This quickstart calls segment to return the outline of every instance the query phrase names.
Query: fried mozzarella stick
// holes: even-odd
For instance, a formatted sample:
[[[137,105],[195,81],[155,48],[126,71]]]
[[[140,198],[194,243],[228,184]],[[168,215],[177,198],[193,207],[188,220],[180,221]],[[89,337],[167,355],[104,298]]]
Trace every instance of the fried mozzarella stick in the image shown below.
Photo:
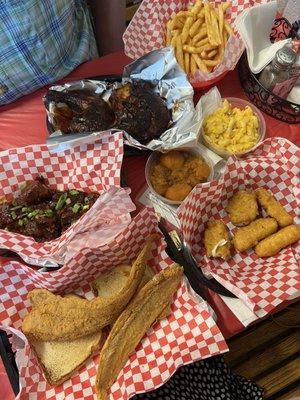
[[[206,257],[219,257],[225,260],[230,257],[230,248],[231,244],[227,228],[223,221],[219,220],[213,220],[209,221],[204,233],[204,243],[206,251]]]
[[[290,225],[283,228],[277,232],[263,240],[255,247],[256,254],[260,257],[268,257],[276,255],[280,250],[296,242],[300,239],[300,225]]]
[[[180,283],[182,275],[182,268],[177,264],[173,264],[156,275],[143,287],[129,304],[116,321],[100,353],[100,359],[96,381],[96,391],[98,400],[107,400],[109,389],[116,379],[120,371],[127,361],[130,355],[135,349],[147,331],[154,322],[158,320],[162,312],[169,304]]]
[[[255,219],[258,214],[258,205],[256,199],[255,193],[242,190],[239,190],[231,197],[225,209],[229,213],[232,224],[238,226],[242,226],[247,225]]]
[[[248,226],[240,228],[237,230],[234,236],[233,242],[235,249],[241,252],[246,250],[256,245],[260,241],[265,238],[277,231],[278,227],[277,221],[273,218],[259,218],[248,225]]]
[[[259,203],[266,211],[269,216],[275,218],[281,228],[293,224],[293,219],[279,202],[264,188],[256,189],[256,196]]]
[[[22,325],[23,333],[32,339],[43,341],[64,341],[76,339],[91,334],[98,332],[104,327],[112,323],[125,308],[128,303],[136,292],[144,275],[147,261],[151,251],[153,235],[141,251],[133,264],[128,278],[123,288],[117,293],[109,297],[103,298],[97,297],[91,300],[83,299],[85,298],[64,297],[56,295],[45,289],[35,289],[29,293],[28,297],[31,301],[33,306],[31,312],[25,316]]]

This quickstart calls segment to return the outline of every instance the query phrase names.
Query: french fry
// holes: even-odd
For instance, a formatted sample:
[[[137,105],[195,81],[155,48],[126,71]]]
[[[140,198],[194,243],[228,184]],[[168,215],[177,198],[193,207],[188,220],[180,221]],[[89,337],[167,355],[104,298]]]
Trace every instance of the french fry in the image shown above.
[[[196,62],[192,56],[191,55],[190,66],[191,75],[194,75],[197,70],[197,66]]]
[[[195,4],[194,5],[191,9],[192,12],[197,15],[200,11],[202,7],[202,1],[198,0],[196,0]]]
[[[183,51],[182,42],[182,36],[180,35],[179,34],[176,38],[176,57],[177,61],[182,68],[183,70],[185,66],[184,61]]]
[[[195,44],[194,43],[192,44],[196,47],[201,47],[209,43],[209,41],[207,37],[199,41]]]
[[[224,19],[224,25],[227,32],[229,36],[233,35],[233,31],[231,27],[228,22]]]
[[[204,60],[212,59],[214,57],[218,54],[218,51],[216,50],[212,50],[208,52],[206,51],[202,51],[200,54],[201,58]]]
[[[224,19],[223,9],[221,4],[219,4],[218,9],[218,19],[219,31],[221,39],[223,39],[222,34],[223,36]]]
[[[220,45],[222,41],[221,40],[218,23],[217,15],[214,9],[212,7],[211,12],[211,25],[215,42],[216,44]]]
[[[211,51],[207,53],[207,59],[211,59],[217,55],[218,53],[218,51],[216,50],[211,50]]]
[[[202,72],[206,72],[206,73],[208,72],[208,68],[207,67],[201,59],[198,54],[192,54],[192,57],[195,61],[198,67]]]
[[[209,41],[211,45],[218,45],[214,36],[214,33],[212,27],[211,15],[210,11],[210,7],[209,3],[205,3],[204,6],[205,14],[205,18],[207,34]]]
[[[186,20],[185,24],[184,24],[181,36],[182,38],[182,42],[183,44],[187,42],[186,41],[189,35],[189,31],[193,23],[193,17],[188,17]]]
[[[177,36],[179,35],[174,35],[172,38],[171,43],[170,45],[175,48],[176,48],[177,45]],[[175,50],[175,56],[176,54],[176,49]]]
[[[192,37],[194,37],[199,29],[200,29],[201,25],[202,25],[204,20],[200,18],[198,18],[193,24],[190,29],[189,31],[189,35]]]
[[[201,28],[198,34],[196,34],[193,38],[193,44],[197,43],[200,40],[206,37],[207,36],[207,32],[205,28]]]
[[[168,47],[171,43],[172,37],[172,31],[171,27],[172,27],[171,21],[170,20],[167,24],[166,37],[166,44]]]
[[[184,53],[184,69],[187,74],[189,74],[190,70],[190,57],[191,57],[189,53]]]
[[[178,17],[184,17],[193,16],[193,13],[190,11],[180,11],[175,15]]]
[[[205,59],[204,61],[203,59],[203,63],[207,66],[215,66],[219,64],[220,63],[219,59],[211,60]]]
[[[198,15],[198,18],[204,18],[205,16],[205,12],[204,8],[202,8]]]

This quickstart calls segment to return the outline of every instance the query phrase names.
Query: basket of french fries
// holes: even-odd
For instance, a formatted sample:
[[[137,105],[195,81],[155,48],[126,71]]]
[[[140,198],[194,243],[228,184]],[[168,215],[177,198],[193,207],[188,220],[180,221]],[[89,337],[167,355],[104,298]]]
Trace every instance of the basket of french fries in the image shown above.
[[[168,46],[173,46],[177,61],[189,77],[190,81],[194,88],[203,88],[211,85],[225,76],[228,71],[234,69],[244,49],[243,43],[234,28],[234,22],[237,15],[249,6],[249,2],[242,3],[237,0],[231,2],[217,1],[204,2],[200,0],[189,1],[185,0],[168,0],[163,2],[150,0],[144,0],[124,34],[125,53],[132,58],[136,59],[153,50]]]

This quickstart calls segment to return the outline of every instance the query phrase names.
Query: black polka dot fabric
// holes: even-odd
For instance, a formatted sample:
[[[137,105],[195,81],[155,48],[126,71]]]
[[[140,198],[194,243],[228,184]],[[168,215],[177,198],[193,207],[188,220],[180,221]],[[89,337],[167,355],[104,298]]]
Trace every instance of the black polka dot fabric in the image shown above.
[[[253,382],[241,376],[234,374],[227,366],[222,356],[217,356],[198,362],[180,368],[166,384],[154,391],[137,395],[132,400],[145,400],[149,399],[156,400],[263,400],[263,389],[259,387]]]

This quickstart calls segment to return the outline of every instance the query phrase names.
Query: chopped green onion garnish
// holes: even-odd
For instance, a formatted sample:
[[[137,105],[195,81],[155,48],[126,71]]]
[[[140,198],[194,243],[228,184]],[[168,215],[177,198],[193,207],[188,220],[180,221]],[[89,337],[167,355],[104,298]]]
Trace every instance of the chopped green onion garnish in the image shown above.
[[[27,207],[22,207],[22,210],[20,211],[24,212],[28,212],[29,210],[29,208]]]
[[[29,219],[30,218],[34,218],[38,215],[39,211],[40,210],[35,210],[33,211],[28,214]]]
[[[82,208],[82,204],[78,203],[75,203],[72,208],[73,213],[77,214],[80,210]]]
[[[60,197],[56,205],[55,209],[57,210],[61,210],[65,204],[66,203],[67,195],[66,193],[63,193]]]
[[[79,192],[77,190],[73,189],[74,190],[70,190],[69,193],[69,194],[73,196],[74,195],[78,194]]]
[[[18,219],[18,224],[21,228],[23,225],[23,220],[21,219],[19,221]]]
[[[18,218],[17,217],[16,213],[14,212],[16,211],[12,211],[11,213],[11,217],[14,219]]]
[[[71,202],[71,199],[69,198],[66,199],[66,203],[68,206]]]
[[[28,219],[26,217],[22,219],[23,223],[23,225],[26,225],[28,223]]]
[[[27,185],[27,182],[23,182],[20,186],[20,189],[21,191],[25,189]]]
[[[53,215],[53,210],[49,209],[47,209],[46,211],[45,209],[44,215],[47,217],[52,217]]]
[[[89,199],[90,198],[86,197],[85,196],[84,201],[86,204],[89,203]]]
[[[91,205],[87,204],[83,206],[83,210],[86,210],[90,208],[90,206]]]
[[[23,205],[17,205],[19,206],[15,206],[11,208],[11,211],[17,210],[23,207],[21,206]]]

